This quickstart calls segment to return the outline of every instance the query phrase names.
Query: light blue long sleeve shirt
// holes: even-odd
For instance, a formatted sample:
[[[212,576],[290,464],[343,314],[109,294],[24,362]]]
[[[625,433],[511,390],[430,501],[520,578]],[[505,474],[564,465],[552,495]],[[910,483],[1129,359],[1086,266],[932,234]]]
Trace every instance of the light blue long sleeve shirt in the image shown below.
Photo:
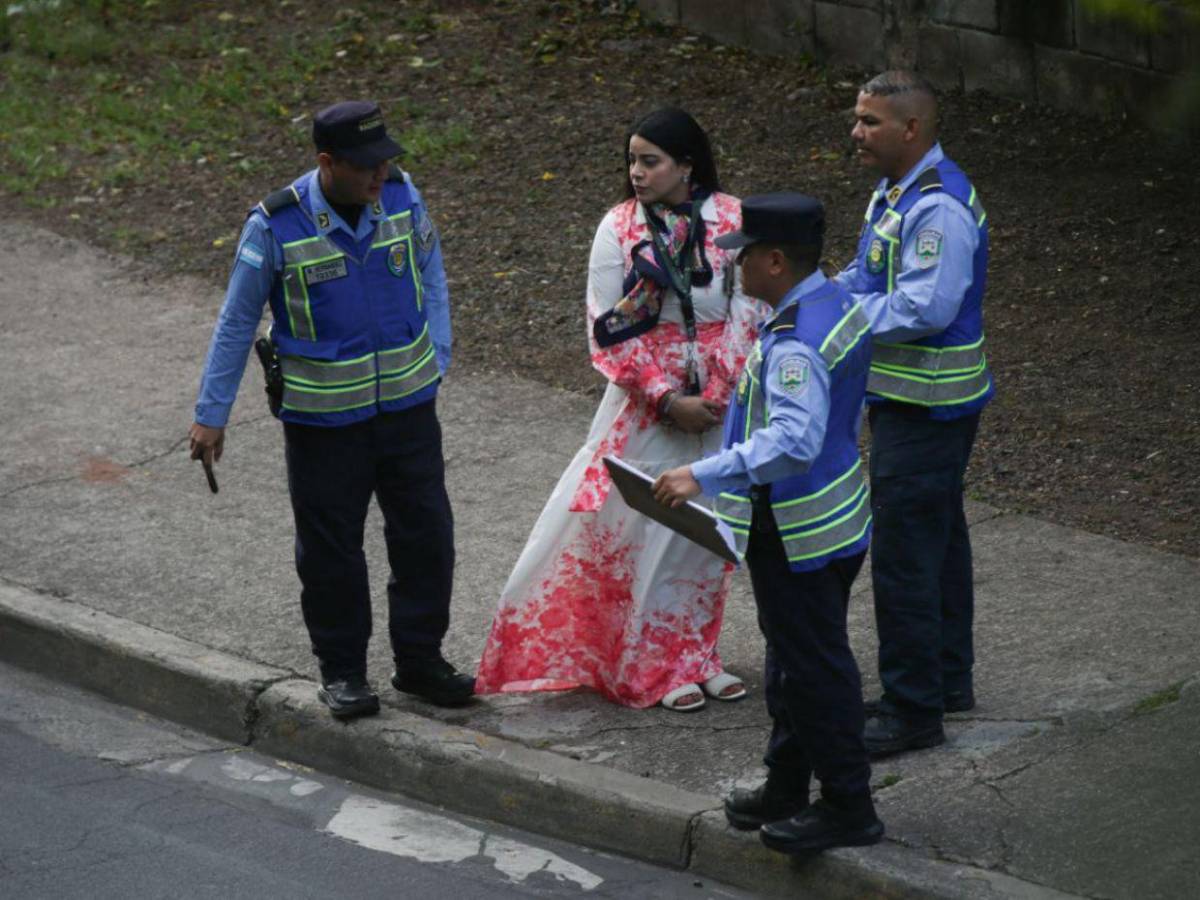
[[[767,427],[753,431],[747,441],[738,443],[691,465],[692,474],[706,495],[715,497],[722,491],[747,488],[753,484],[766,484],[806,472],[822,450],[830,408],[830,375],[824,360],[818,351],[791,333],[782,333],[774,338],[763,377],[769,414]],[[792,288],[777,307],[772,318],[782,313],[801,297],[821,287],[827,278],[818,270]],[[810,375],[806,386],[798,392],[794,387],[784,390],[780,374],[786,362],[798,357],[806,361]]]
[[[207,353],[195,411],[195,422],[212,427],[223,427],[227,424],[254,339],[273,285],[282,272],[283,252],[270,230],[268,219],[257,208],[248,218],[241,232],[225,297]],[[451,329],[448,290],[439,239],[435,228],[427,250],[417,245],[417,263],[421,273],[425,309],[439,370],[444,377],[451,362]],[[356,228],[351,228],[337,213],[321,192],[317,169],[308,173],[312,211],[318,221],[322,212],[328,213],[329,225],[321,233],[340,229],[359,243],[370,241],[378,220],[388,212],[375,213],[369,204],[363,208]],[[414,231],[420,235],[433,226],[426,224],[428,213],[417,187],[408,181],[415,201],[413,217]]]
[[[949,194],[936,191],[921,196],[904,217],[900,238],[901,260],[893,290],[889,293],[874,292],[869,287],[875,278],[862,270],[858,257],[834,279],[854,295],[868,316],[874,338],[899,342],[912,340],[942,331],[954,321],[973,278],[973,258],[979,242],[979,231],[968,209]],[[898,198],[921,173],[945,158],[939,143],[935,144],[896,185],[901,191],[893,192],[886,179],[880,181],[875,192],[875,203],[886,203],[889,192]],[[942,238],[940,255],[932,261],[917,258],[917,234],[934,231]]]

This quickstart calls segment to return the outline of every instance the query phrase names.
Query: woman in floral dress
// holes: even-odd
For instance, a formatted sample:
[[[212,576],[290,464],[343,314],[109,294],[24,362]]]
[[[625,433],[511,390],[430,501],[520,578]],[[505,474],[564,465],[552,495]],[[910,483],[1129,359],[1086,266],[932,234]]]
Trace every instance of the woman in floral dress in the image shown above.
[[[611,454],[652,476],[720,449],[720,422],[763,310],[736,285],[734,258],[714,246],[714,237],[740,228],[740,201],[721,192],[707,135],[687,112],[669,107],[650,114],[634,128],[627,142],[626,200],[611,209],[599,225],[591,252],[586,298],[592,363],[609,381],[586,442],[561,477],[538,520],[502,594],[477,675],[476,693],[593,688],[614,702],[640,708],[660,703],[675,710],[699,710],[707,694],[720,700],[746,696],[741,680],[724,672],[716,647],[732,567],[711,553],[629,508],[612,486],[601,459]]]

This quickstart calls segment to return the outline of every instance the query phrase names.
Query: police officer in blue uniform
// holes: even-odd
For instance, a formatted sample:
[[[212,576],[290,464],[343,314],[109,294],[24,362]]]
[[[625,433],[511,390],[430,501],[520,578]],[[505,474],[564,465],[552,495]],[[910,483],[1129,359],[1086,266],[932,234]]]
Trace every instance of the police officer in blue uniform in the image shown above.
[[[458,672],[441,656],[440,645],[448,626],[454,552],[452,514],[445,488],[440,426],[434,409],[438,385],[450,362],[450,325],[447,286],[438,238],[421,196],[407,174],[390,162],[402,149],[388,136],[378,105],[352,100],[324,108],[312,121],[317,167],[266,198],[250,212],[240,238],[226,296],[208,352],[190,434],[192,455],[210,465],[222,456],[226,424],[265,303],[274,317],[270,335],[283,374],[278,416],[283,421],[289,486],[296,530],[295,555],[304,618],[321,672],[320,698],[337,718],[374,714],[380,701],[366,680],[366,657],[372,622],[362,530],[373,493],[383,514],[391,576],[388,583],[389,631],[396,662],[393,686],[442,706],[464,703],[473,695],[474,679]]]
[[[855,261],[835,279],[855,296],[870,317],[875,346],[867,389],[872,442],[870,461],[874,525],[872,569],[883,698],[869,707],[866,742],[874,757],[943,743],[943,713],[973,708],[973,578],[970,542],[963,507],[963,479],[982,410],[995,392],[985,353],[982,308],[988,261],[987,218],[974,188],[960,168],[945,156],[937,139],[937,103],[930,84],[912,72],[890,71],[867,82],[858,94],[852,135],[860,160],[883,176],[869,203]]]
[[[869,324],[861,308],[843,288],[826,279],[817,266],[823,245],[824,211],[819,201],[801,194],[779,193],[745,198],[742,230],[716,239],[721,248],[738,248],[744,292],[767,302],[774,311],[747,361],[724,424],[724,449],[716,455],[664,473],[654,484],[657,499],[675,506],[702,492],[715,499],[717,514],[731,527],[750,570],[760,627],[766,640],[765,693],[773,727],[766,753],[767,781],[753,791],[737,790],[724,803],[728,820],[736,829],[756,829],[767,846],[787,853],[811,853],[831,847],[876,844],[884,834],[870,795],[860,675],[848,642],[847,613],[851,585],[860,570],[870,537],[871,513],[866,480],[857,446],[870,356]],[[811,776],[821,781],[821,798],[809,805]]]

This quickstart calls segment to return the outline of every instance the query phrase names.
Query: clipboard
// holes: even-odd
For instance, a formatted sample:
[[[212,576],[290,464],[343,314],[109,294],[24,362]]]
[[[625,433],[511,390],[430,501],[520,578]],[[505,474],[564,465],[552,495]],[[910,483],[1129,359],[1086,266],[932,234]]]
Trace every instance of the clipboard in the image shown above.
[[[735,565],[740,565],[734,536],[728,525],[716,517],[713,512],[691,501],[674,508],[659,503],[654,497],[652,488],[654,479],[617,458],[605,455],[603,461],[610,476],[625,502],[633,509],[651,518]]]

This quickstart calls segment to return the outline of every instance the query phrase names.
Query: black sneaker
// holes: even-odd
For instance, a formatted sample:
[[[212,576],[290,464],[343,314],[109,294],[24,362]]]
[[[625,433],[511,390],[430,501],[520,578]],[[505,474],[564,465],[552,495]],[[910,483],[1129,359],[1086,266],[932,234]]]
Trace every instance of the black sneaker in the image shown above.
[[[769,779],[753,790],[735,789],[724,801],[725,816],[732,827],[739,830],[755,830],[765,824],[791,818],[804,810],[808,805],[807,788],[801,792],[790,791]]]
[[[806,854],[843,846],[868,846],[882,841],[886,829],[869,804],[861,811],[850,812],[838,808],[820,798],[803,811],[787,820],[763,825],[760,831],[761,842],[770,849],[789,854]]]
[[[341,678],[326,682],[318,689],[318,698],[327,706],[334,717],[340,719],[348,719],[363,716],[373,715],[379,712],[380,706],[378,695],[372,690],[364,677],[359,675]]]
[[[944,743],[945,735],[941,721],[923,722],[880,711],[867,720],[864,732],[865,745],[871,759],[878,759],[905,751],[932,747]]]
[[[467,704],[474,695],[475,677],[458,672],[453,665],[439,655],[430,657],[412,657],[397,661],[397,668],[391,679],[392,686],[402,692],[412,694],[438,706],[452,707]]]

